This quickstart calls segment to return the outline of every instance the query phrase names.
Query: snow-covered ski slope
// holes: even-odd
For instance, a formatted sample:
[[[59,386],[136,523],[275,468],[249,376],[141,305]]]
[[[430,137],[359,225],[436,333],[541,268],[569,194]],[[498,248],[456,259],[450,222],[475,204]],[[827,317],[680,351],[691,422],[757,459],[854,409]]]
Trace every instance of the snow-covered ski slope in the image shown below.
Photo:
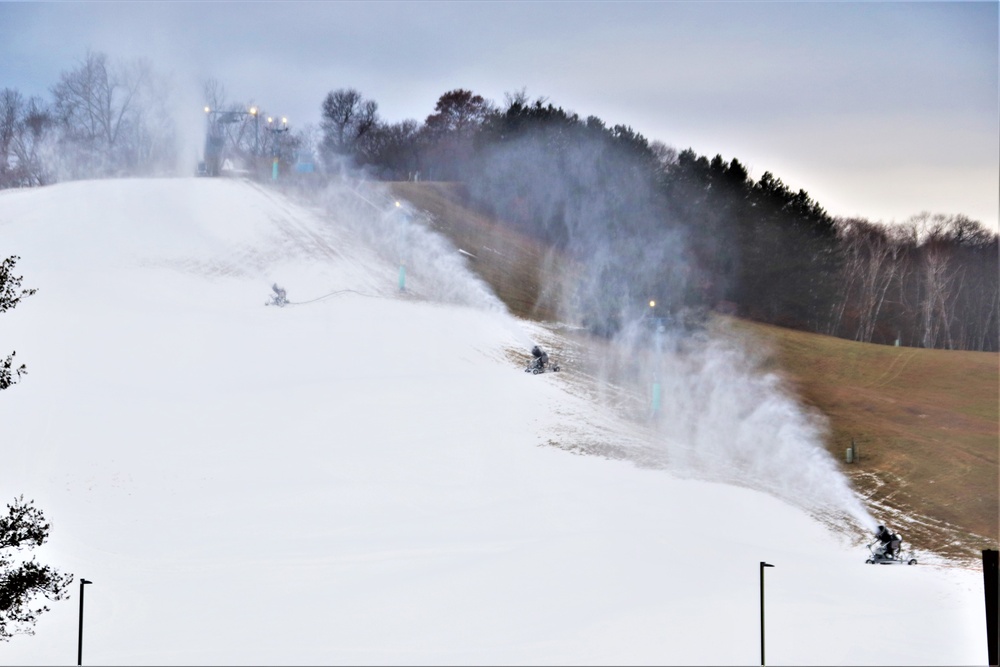
[[[380,231],[246,182],[195,178],[77,182],[0,194],[0,256],[20,255],[15,272],[39,292],[0,317],[0,352],[28,365],[29,375],[0,396],[0,499],[33,498],[52,523],[52,535],[38,559],[93,581],[86,594],[84,664],[758,664],[760,657],[759,561],[775,564],[766,573],[767,664],[986,664],[982,573],[938,565],[887,568],[863,564],[868,553],[799,509],[763,492],[691,479],[600,457],[575,455],[549,443],[628,439],[629,428],[573,390],[572,368],[536,377],[522,371],[539,328],[505,313],[442,241],[439,258],[407,265],[407,292],[400,293],[398,262],[377,247]],[[77,585],[70,600],[53,603],[31,635],[0,644],[1,664],[75,664],[77,644]],[[292,307],[265,306],[275,282],[287,290]]]

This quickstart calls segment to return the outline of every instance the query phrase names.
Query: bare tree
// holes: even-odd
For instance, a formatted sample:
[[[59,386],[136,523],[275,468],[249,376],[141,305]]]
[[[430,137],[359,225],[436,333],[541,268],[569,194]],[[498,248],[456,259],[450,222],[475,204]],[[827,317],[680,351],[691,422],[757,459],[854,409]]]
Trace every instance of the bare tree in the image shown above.
[[[419,126],[416,120],[408,119],[398,123],[386,124],[379,123],[358,142],[358,158],[376,172],[377,177],[381,179],[396,180],[415,178],[419,170]]]
[[[998,320],[1000,313],[1000,277],[998,273],[998,235],[964,216],[931,215],[924,212],[900,225],[885,226],[862,219],[840,219],[836,222],[843,261],[840,297],[834,309],[832,334],[849,336],[864,342],[888,342],[887,329],[903,344],[969,350],[994,350],[1000,347]]]
[[[126,114],[129,113],[135,88],[124,88],[110,70],[106,54],[88,52],[84,60],[77,69],[62,73],[59,83],[52,89],[57,117],[63,129],[65,141],[79,150],[80,167],[92,174],[96,172],[104,175],[114,170],[114,153]]]
[[[54,113],[62,133],[62,149],[71,159],[63,166],[69,177],[101,176],[150,170],[172,158],[174,147],[173,124],[168,112],[169,82],[156,75],[148,61],[139,59],[111,64],[105,54],[89,52],[77,68],[61,74],[59,83],[53,87]]]
[[[523,87],[516,91],[508,91],[504,93],[504,109],[508,109],[515,106],[524,107],[530,105],[530,96],[528,95],[526,87]],[[547,101],[543,98],[539,98],[540,100]]]
[[[871,343],[887,292],[900,269],[901,245],[890,229],[859,221],[854,224],[852,252],[859,256],[854,269],[857,273],[858,285],[858,324],[854,340]]]
[[[334,90],[326,96],[322,105],[322,116],[321,125],[324,135],[322,145],[323,157],[332,164],[346,157],[354,157],[360,141],[369,132],[375,128],[378,122],[377,105],[376,101],[364,99],[360,92],[352,88]]]
[[[0,187],[11,187],[12,178],[10,174],[12,167],[11,162],[13,142],[18,120],[21,113],[22,99],[21,94],[14,89],[6,88],[0,91]]]
[[[932,348],[942,345],[952,349],[951,328],[953,313],[953,297],[959,285],[961,267],[953,265],[953,245],[948,233],[946,216],[922,214],[913,218],[923,237],[918,253],[918,267],[920,279],[917,307],[921,347]]]
[[[678,152],[674,147],[670,146],[659,140],[654,140],[650,142],[650,149],[658,164],[662,172],[665,173],[672,166],[677,164],[678,158]]]
[[[218,80],[214,78],[209,78],[203,84],[203,96],[207,112],[222,110],[227,106],[226,92],[223,84]]]
[[[998,307],[998,235],[988,230],[980,223],[961,215],[941,219],[938,236],[949,245],[951,261],[960,277],[948,307],[951,314],[950,344],[958,349],[977,350],[996,350],[998,337],[996,315]]]
[[[33,97],[26,101],[17,90],[5,89],[0,92],[0,188],[17,187],[27,187],[46,184],[50,179],[42,157],[53,124],[51,114],[39,98]]]
[[[131,102],[133,113],[126,115],[121,132],[122,150],[125,170],[130,173],[154,173],[172,170],[177,164],[177,133],[170,103],[173,87],[171,79],[155,70],[147,59],[137,59],[119,64],[118,70],[122,79],[129,86],[135,86],[135,93]]]
[[[18,186],[25,187],[46,185],[54,180],[46,156],[54,150],[53,143],[54,121],[51,111],[39,97],[31,97],[27,102],[17,123],[12,149],[13,154],[17,162]]]
[[[968,253],[969,278],[965,283],[963,310],[964,314],[963,319],[970,323],[965,337],[964,349],[983,351],[1000,351],[1000,276],[997,269],[1000,258],[998,250],[998,236],[993,233],[992,238],[972,248]]]
[[[976,320],[976,326],[971,333],[970,344],[970,349],[981,351],[1000,351],[1000,282],[998,278],[996,269],[998,256],[996,239],[991,248],[984,250],[981,265],[981,269],[976,275],[981,280],[979,289],[970,290],[971,294],[979,296],[981,306],[975,309],[979,316]]]
[[[869,224],[866,220],[854,218],[838,218],[835,222],[839,241],[842,251],[842,260],[839,298],[835,301],[828,331],[831,335],[837,335],[849,306],[853,307],[853,303],[856,298],[856,286],[863,262],[861,248],[861,244],[857,242],[857,235],[855,231],[859,225]]]

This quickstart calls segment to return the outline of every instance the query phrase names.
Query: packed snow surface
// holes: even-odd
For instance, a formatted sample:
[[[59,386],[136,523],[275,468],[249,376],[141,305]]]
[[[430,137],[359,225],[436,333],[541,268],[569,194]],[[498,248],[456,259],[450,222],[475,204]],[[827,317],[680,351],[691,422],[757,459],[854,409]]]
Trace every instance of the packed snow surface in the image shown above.
[[[40,560],[93,582],[86,590],[84,664],[757,664],[760,659],[760,561],[775,564],[766,571],[766,657],[768,664],[986,664],[982,573],[941,563],[902,567],[866,566],[864,547],[773,494],[567,451],[575,443],[631,437],[616,417],[574,388],[572,367],[536,377],[521,371],[540,326],[512,317],[464,267],[463,255],[440,240],[436,257],[410,255],[403,292],[398,262],[378,248],[379,229],[364,230],[352,214],[304,204],[249,181],[190,178],[77,182],[0,194],[0,256],[20,255],[15,271],[37,293],[0,317],[0,352],[28,365],[29,375],[0,396],[0,499],[33,498],[52,524],[51,541],[36,552]],[[30,635],[0,644],[2,664],[76,664],[79,586],[66,601],[54,602]],[[275,282],[287,291],[291,306],[267,306]]]

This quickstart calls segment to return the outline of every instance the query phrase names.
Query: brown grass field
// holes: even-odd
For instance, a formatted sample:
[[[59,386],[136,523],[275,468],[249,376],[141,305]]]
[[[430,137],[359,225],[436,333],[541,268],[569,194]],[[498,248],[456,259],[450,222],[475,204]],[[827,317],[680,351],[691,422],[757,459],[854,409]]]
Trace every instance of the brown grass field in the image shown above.
[[[1000,357],[995,353],[959,352],[866,344],[741,320],[730,321],[740,335],[760,340],[770,352],[766,369],[779,373],[804,404],[814,407],[828,418],[830,426],[827,447],[876,517],[903,533],[908,544],[957,560],[979,559],[981,549],[998,548],[1000,494]],[[454,183],[391,183],[393,194],[427,213],[435,228],[472,256],[470,264],[517,316],[542,321],[557,320],[554,304],[545,297],[547,287],[572,278],[572,262],[554,259],[549,249],[466,207],[462,187]],[[853,442],[859,455],[853,464],[846,463],[846,450]]]

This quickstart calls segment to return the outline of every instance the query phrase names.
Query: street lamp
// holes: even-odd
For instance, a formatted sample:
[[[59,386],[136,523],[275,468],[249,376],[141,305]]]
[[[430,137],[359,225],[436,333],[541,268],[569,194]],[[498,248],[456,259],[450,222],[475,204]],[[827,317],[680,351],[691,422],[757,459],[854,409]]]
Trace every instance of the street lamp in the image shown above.
[[[651,320],[656,328],[654,335],[655,337],[657,355],[656,366],[652,387],[652,403],[651,405],[653,417],[657,415],[661,407],[661,389],[660,376],[662,361],[662,350],[661,329],[654,315],[655,311],[656,301],[651,299],[649,302]]]
[[[84,586],[94,582],[84,579],[80,579],[80,597],[79,620],[78,647],[78,665],[82,665],[83,632],[84,597]]]
[[[395,206],[401,214],[398,243],[399,265],[399,291],[405,291],[405,273],[404,250],[405,238],[404,240],[406,216],[399,201],[395,201]]]
[[[281,127],[277,127],[273,124],[276,120],[272,117],[268,117],[266,130],[272,135],[272,180],[276,181],[278,177],[279,161],[279,147],[278,138],[279,134],[289,132],[287,117],[281,117]]]
[[[249,114],[254,117],[255,127],[255,155],[259,155],[259,120],[258,111],[257,107],[253,106],[249,110]]]
[[[764,567],[774,567],[774,565],[761,561],[760,564],[760,602],[761,610],[760,614],[761,634],[761,666],[765,666],[765,646],[764,623]]]

